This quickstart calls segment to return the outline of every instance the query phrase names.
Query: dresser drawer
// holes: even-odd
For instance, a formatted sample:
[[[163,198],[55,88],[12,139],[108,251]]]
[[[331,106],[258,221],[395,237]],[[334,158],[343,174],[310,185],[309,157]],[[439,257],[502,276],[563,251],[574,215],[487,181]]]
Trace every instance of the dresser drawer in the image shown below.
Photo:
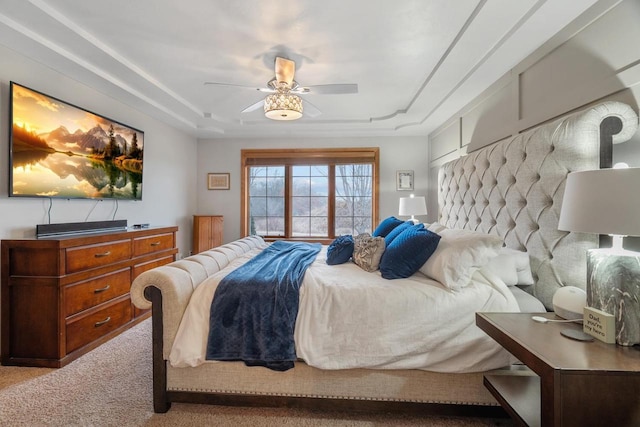
[[[130,298],[127,297],[119,298],[118,302],[109,303],[102,309],[85,316],[78,316],[67,320],[66,333],[66,352],[69,353],[97,339],[122,326],[132,319],[132,308]]]
[[[137,264],[133,266],[132,277],[132,281],[143,272],[168,264],[174,261],[174,255],[169,256],[153,260],[145,263]]]
[[[68,274],[77,272],[114,263],[120,261],[129,259],[131,256],[131,244],[130,240],[122,240],[101,244],[74,247],[66,249],[66,271]]]
[[[117,297],[125,294],[129,292],[131,281],[131,272],[129,267],[118,271],[89,280],[66,286],[64,291],[65,297],[65,316],[69,316]]]
[[[174,248],[174,233],[168,233],[166,234],[160,234],[146,237],[136,238],[133,240],[134,256],[139,256],[155,252]]]

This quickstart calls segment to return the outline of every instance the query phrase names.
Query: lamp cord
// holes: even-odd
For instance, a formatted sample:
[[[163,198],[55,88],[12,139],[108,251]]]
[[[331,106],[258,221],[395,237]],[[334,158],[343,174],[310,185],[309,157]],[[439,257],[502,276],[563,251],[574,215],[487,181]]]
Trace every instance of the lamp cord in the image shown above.
[[[532,316],[532,320],[533,320],[539,323],[549,323],[547,322],[564,323],[577,322],[582,323],[584,319],[572,319],[566,320],[552,319],[548,319],[544,317],[540,316]]]

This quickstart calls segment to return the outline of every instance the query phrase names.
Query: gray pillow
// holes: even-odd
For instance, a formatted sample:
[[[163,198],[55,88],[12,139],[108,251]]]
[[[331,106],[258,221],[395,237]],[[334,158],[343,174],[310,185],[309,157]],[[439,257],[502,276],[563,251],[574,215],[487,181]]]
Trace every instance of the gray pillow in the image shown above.
[[[372,272],[378,270],[381,257],[385,249],[385,239],[382,237],[372,237],[368,232],[355,236],[354,241],[354,251],[352,257],[354,261],[359,267],[368,272]]]

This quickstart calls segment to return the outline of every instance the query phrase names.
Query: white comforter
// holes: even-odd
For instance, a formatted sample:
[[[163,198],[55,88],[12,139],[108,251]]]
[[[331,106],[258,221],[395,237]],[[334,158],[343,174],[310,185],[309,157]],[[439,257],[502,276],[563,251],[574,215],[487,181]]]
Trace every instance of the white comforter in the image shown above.
[[[520,309],[513,295],[501,280],[478,271],[474,275],[470,284],[460,291],[453,292],[419,272],[407,279],[386,280],[378,272],[367,273],[351,262],[335,266],[326,265],[326,246],[314,262],[307,271],[300,292],[300,305],[294,334],[297,356],[311,366],[323,369],[373,368],[384,369],[421,369],[440,372],[473,372],[497,368],[510,364],[511,356],[475,325],[475,312],[516,312]],[[223,270],[207,279],[194,291],[179,328],[170,356],[170,363],[175,367],[197,366],[204,363],[209,326],[209,311],[216,287],[223,277],[256,254],[259,250],[254,250],[234,260]]]

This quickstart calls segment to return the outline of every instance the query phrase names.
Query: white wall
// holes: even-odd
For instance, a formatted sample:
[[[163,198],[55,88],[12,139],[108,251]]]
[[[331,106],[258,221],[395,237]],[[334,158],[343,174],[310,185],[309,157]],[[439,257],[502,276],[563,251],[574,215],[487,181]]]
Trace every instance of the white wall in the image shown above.
[[[605,4],[597,4],[568,26],[553,40],[529,56],[508,73],[429,135],[430,152],[429,219],[436,220],[437,170],[441,164],[484,146],[569,112],[608,100],[625,102],[637,111],[640,102],[640,0],[624,0],[608,11]],[[613,163],[624,161],[634,167],[640,167],[640,134],[636,134],[630,141],[613,146]],[[632,241],[633,247],[639,245]]]
[[[262,139],[223,139],[201,140],[198,145],[197,213],[201,215],[224,215],[224,241],[228,242],[240,238],[240,155],[241,149],[355,147],[380,147],[380,160],[379,215],[381,219],[398,213],[399,198],[412,193],[416,195],[426,195],[428,174],[427,165],[427,137],[404,137],[348,138],[339,138]],[[231,190],[207,190],[206,177],[210,172],[231,172]],[[396,170],[414,170],[414,192],[396,191]]]
[[[195,166],[197,150],[197,139],[147,116],[109,97],[62,75],[54,70],[4,47],[0,46],[0,145],[0,239],[31,237],[35,235],[35,225],[48,222],[49,199],[8,197],[9,131],[10,99],[9,82],[13,81],[144,131],[143,201],[120,201],[116,212],[114,201],[66,200],[54,199],[51,210],[51,223],[111,220],[115,214],[115,219],[127,219],[129,224],[146,223],[153,225],[179,225],[178,244],[181,254],[188,253],[191,243],[191,216],[196,208],[195,184],[196,180]]]

